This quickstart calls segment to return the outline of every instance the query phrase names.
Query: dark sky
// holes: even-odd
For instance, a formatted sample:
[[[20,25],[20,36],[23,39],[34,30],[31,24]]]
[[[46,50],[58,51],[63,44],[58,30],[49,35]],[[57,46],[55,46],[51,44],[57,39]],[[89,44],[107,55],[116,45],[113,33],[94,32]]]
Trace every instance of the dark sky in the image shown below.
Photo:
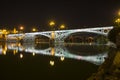
[[[16,1],[10,1],[12,0],[5,1],[5,0],[0,2],[0,28],[4,28],[2,27],[9,28],[18,27],[19,25],[23,25],[27,28],[32,28],[30,27],[36,26],[40,28],[40,29],[44,29],[47,30],[48,28],[48,22],[51,20],[55,20],[57,25],[58,26],[64,23],[69,29],[74,28],[81,28],[84,26],[88,27],[105,26],[110,26],[114,24],[112,23],[114,18],[117,14],[117,12],[120,8],[120,0],[79,0],[79,2],[74,0],[75,1],[70,0],[58,1],[59,0],[53,1]]]

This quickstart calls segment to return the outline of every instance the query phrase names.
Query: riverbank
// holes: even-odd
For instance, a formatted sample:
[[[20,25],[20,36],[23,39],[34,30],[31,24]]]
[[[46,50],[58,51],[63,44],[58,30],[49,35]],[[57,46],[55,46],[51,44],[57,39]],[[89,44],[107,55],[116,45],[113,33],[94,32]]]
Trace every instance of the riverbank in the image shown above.
[[[97,72],[93,74],[91,74],[93,75],[86,80],[120,80],[120,50],[119,49],[115,49],[111,48],[109,53],[108,54],[108,58],[106,58],[105,62],[99,67]]]

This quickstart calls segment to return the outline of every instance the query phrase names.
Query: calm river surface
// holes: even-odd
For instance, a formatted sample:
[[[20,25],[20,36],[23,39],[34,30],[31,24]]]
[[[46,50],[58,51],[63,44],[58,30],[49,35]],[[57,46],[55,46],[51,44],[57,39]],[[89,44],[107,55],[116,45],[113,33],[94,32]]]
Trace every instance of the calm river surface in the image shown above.
[[[51,45],[48,43],[34,43],[30,42],[32,43],[21,43],[23,44],[17,43],[0,43],[0,80],[68,80],[70,79],[75,80],[79,79],[80,80],[86,80],[89,76],[90,78],[91,74],[96,72],[99,66],[103,63],[104,63],[106,57],[108,57],[109,47],[105,45],[86,44],[79,44],[71,43],[57,44]]]

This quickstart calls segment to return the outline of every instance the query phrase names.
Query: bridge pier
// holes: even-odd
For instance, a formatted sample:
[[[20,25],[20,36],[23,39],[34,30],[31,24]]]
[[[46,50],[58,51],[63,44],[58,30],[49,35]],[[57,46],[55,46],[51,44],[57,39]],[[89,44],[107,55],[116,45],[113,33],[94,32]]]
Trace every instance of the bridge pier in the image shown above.
[[[59,43],[57,44],[61,43],[64,43],[64,40],[55,40],[54,44],[55,43]]]
[[[62,40],[50,39],[50,42],[49,40],[50,45],[59,44],[65,43],[64,42],[64,40]]]

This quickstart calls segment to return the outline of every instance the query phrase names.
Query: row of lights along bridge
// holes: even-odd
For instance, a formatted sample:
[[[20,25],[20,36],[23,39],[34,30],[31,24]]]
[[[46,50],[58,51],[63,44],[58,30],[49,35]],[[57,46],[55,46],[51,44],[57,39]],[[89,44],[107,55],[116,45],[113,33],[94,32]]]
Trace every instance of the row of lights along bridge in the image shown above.
[[[33,27],[30,31],[27,31],[25,29],[26,27],[22,25],[20,26],[19,26],[18,30],[15,28],[12,30],[3,29],[1,30],[0,31],[2,34],[9,34],[14,33],[14,34],[18,33],[22,33],[26,31],[26,32],[35,32],[40,31],[37,27]],[[55,22],[56,21],[50,21],[49,24],[49,31],[60,30],[66,29],[66,26],[63,24],[62,24],[58,27]],[[41,31],[46,31],[42,29],[41,29]]]

